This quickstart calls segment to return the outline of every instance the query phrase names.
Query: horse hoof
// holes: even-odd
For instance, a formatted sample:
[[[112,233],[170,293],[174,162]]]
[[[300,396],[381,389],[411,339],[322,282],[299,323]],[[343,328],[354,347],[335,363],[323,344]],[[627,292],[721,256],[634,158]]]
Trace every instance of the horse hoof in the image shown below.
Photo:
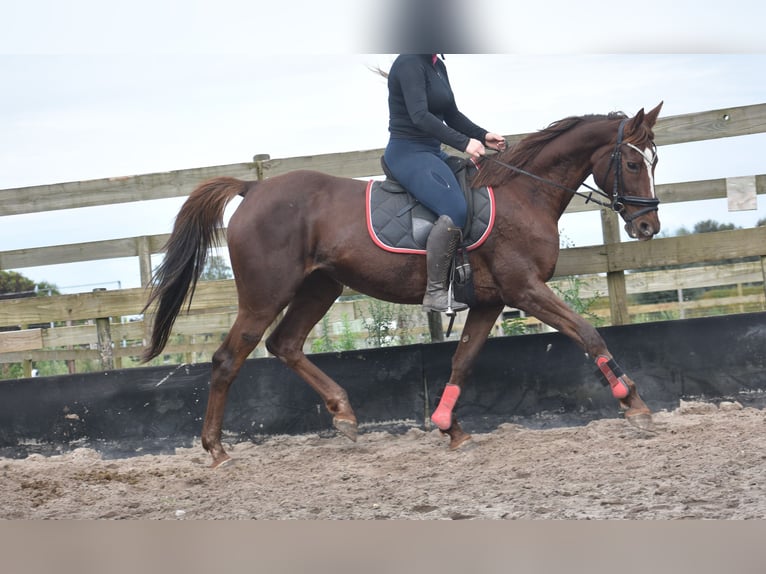
[[[209,468],[215,469],[231,464],[232,460],[230,456],[224,453],[224,455],[219,457],[213,461]]]
[[[464,434],[450,441],[449,449],[452,451],[467,449],[468,447],[473,445],[472,438],[471,434]]]
[[[334,427],[343,435],[350,439],[351,441],[356,442],[358,434],[358,427],[356,422],[351,420],[343,419],[339,419],[335,418],[333,422]]]
[[[634,427],[645,432],[656,432],[656,428],[651,413],[642,412],[631,415],[627,413],[625,415],[625,419]]]

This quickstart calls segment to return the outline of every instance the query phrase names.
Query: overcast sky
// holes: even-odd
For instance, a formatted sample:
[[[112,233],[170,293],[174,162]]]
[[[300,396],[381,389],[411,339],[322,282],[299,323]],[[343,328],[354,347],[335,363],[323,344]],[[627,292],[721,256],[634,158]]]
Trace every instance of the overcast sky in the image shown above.
[[[142,8],[143,2],[28,1],[0,3],[0,189],[246,162],[255,154],[268,153],[272,158],[382,148],[387,140],[386,85],[370,68],[390,66],[394,54],[365,53],[372,47],[395,51],[387,42],[365,40],[365,27],[380,8],[367,1],[293,2],[289,17],[255,2],[153,2],[151,12]],[[727,3],[727,14],[700,15],[699,5],[683,1],[672,4],[634,3],[629,10],[604,3],[608,13],[597,10],[594,2],[578,2],[578,16],[567,12],[576,3],[546,3],[549,13],[512,2],[472,2],[474,51],[490,52],[445,56],[460,109],[484,128],[506,134],[534,131],[566,116],[622,110],[630,114],[664,101],[662,117],[766,102],[766,42],[759,33],[766,11],[759,2]],[[182,199],[0,218],[0,251],[40,246],[169,232]],[[657,183],[766,174],[766,135],[661,147]],[[18,270],[34,280],[54,282],[68,292],[89,290],[91,286],[138,287],[138,261],[119,260],[89,264],[72,264]],[[766,216],[762,198],[757,211],[729,213],[724,200],[696,206],[661,206],[660,215],[665,229],[672,231],[706,218],[748,227]],[[598,214],[562,218],[561,231],[576,246],[601,242]],[[298,13],[305,17],[291,29]],[[329,22],[323,32],[315,24]],[[676,26],[667,21],[675,13]]]

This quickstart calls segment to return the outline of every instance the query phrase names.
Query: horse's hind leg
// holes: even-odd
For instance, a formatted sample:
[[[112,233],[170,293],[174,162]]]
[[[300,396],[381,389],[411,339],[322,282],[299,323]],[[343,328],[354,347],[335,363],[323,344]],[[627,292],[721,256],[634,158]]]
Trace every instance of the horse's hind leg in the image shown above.
[[[212,370],[208,400],[201,437],[203,446],[213,457],[212,467],[216,467],[230,459],[222,446],[221,436],[224,413],[228,390],[245,360],[259,342],[263,333],[279,311],[275,309],[268,317],[259,318],[254,314],[240,308],[237,318],[222,344],[214,354],[212,360]]]
[[[308,359],[303,352],[303,346],[310,331],[324,315],[338,296],[342,293],[342,285],[320,272],[315,272],[306,279],[291,302],[283,318],[266,341],[267,349],[293,370],[315,390],[323,400],[328,410],[333,416],[333,425],[343,434],[355,442],[357,435],[357,420],[349,402],[346,391]]]

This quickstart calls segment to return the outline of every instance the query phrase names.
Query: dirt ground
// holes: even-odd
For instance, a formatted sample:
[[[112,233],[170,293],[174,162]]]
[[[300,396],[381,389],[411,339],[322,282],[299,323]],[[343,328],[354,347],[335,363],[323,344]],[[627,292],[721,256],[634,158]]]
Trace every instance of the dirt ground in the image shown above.
[[[210,460],[199,444],[176,451],[175,455],[148,455],[105,460],[96,451],[82,447],[56,456],[33,455],[21,460],[0,458],[0,519],[408,519],[413,520],[506,519],[766,519],[766,411],[732,402],[713,403],[682,402],[675,411],[656,413],[657,434],[641,433],[620,419],[598,420],[583,426],[537,430],[516,424],[503,424],[491,433],[475,434],[469,448],[451,452],[440,432],[411,429],[402,434],[374,431],[361,433],[357,444],[335,435],[274,436],[256,443],[238,443],[228,448],[235,461],[211,471]]]

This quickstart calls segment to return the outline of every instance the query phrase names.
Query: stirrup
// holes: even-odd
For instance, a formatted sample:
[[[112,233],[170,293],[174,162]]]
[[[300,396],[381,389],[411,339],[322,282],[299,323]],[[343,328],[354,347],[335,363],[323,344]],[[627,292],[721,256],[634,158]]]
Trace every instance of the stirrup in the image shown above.
[[[467,304],[462,302],[457,301],[454,299],[452,286],[451,283],[445,292],[445,290],[441,290],[437,293],[446,295],[446,307],[438,307],[425,304],[425,296],[424,298],[424,302],[422,306],[425,311],[433,311],[446,314],[449,318],[454,318],[459,311],[463,311],[469,308]]]
[[[447,309],[443,312],[452,319],[456,316],[457,312],[453,306],[453,302],[455,302],[453,295],[453,284],[450,280],[447,291]]]

